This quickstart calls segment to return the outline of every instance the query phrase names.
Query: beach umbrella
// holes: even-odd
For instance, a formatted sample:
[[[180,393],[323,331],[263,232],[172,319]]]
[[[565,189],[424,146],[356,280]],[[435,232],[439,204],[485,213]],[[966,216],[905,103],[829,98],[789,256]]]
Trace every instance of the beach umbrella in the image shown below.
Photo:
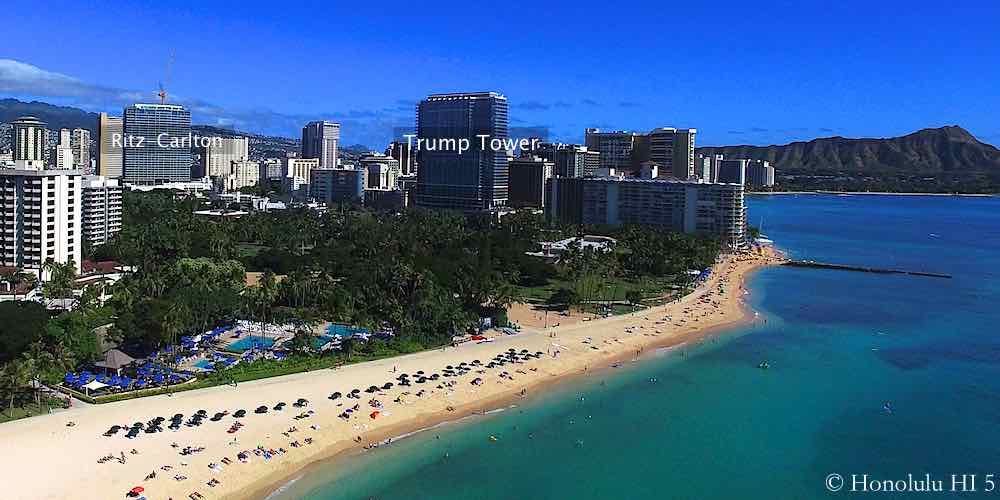
[[[394,385],[390,382],[387,382],[381,387],[386,390],[391,388]]]
[[[268,411],[268,407],[266,406],[258,406],[260,407],[256,408],[255,413],[260,414],[266,413]]]
[[[246,415],[246,411],[242,409],[238,410],[232,415],[236,418],[241,418],[245,416]]]
[[[360,389],[359,389],[356,388],[351,391],[352,394],[357,394],[361,392]]]
[[[343,395],[339,392],[335,392],[330,395],[329,399],[334,400],[338,399]]]
[[[422,370],[419,370],[415,373],[422,376],[425,372]]]
[[[450,370],[454,368],[453,365],[448,365],[447,364],[446,369]]]
[[[137,496],[145,490],[142,486],[137,486],[133,488],[128,492],[127,496]]]

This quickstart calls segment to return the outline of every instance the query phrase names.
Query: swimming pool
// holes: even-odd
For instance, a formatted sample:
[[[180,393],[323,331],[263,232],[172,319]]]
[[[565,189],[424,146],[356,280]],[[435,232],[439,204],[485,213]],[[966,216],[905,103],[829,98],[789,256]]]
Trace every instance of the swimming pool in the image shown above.
[[[255,345],[259,348],[267,349],[275,344],[275,340],[271,338],[256,336],[247,336],[226,347],[227,350],[241,353],[252,349]]]
[[[319,335],[313,337],[312,342],[313,347],[317,349],[322,348],[322,347],[336,338],[334,335]]]
[[[214,370],[214,362],[210,360],[206,359],[202,359],[196,362],[195,362],[193,366],[200,369],[208,371],[209,370]]]
[[[326,332],[328,336],[333,336],[335,335],[343,337],[349,337],[358,334],[362,334],[366,335],[369,334],[369,329],[362,327],[352,327],[341,324],[332,324],[327,327]]]

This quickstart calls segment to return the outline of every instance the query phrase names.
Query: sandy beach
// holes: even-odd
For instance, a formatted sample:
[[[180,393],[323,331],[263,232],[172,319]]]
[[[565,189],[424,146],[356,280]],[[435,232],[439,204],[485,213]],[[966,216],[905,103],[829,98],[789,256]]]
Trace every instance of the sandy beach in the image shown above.
[[[718,264],[709,279],[692,293],[672,303],[626,315],[543,328],[525,326],[520,334],[500,337],[489,343],[472,343],[383,360],[220,387],[72,409],[0,425],[0,466],[5,480],[3,499],[98,499],[121,498],[136,485],[144,488],[142,495],[151,500],[196,498],[221,499],[262,498],[313,462],[360,450],[370,443],[469,415],[544,390],[548,384],[604,367],[616,361],[640,356],[647,348],[678,345],[754,320],[754,314],[745,307],[745,278],[758,267],[778,262],[778,256],[733,257]],[[360,399],[329,399],[330,394],[397,382],[398,374],[441,373],[446,367],[481,360],[482,365],[509,350],[543,353],[537,357],[493,368],[474,367],[466,373],[408,387],[397,386],[374,394],[360,392]],[[102,435],[110,427],[183,414],[185,420],[198,411],[231,413],[218,421],[203,420],[203,424],[125,439],[123,431],[109,438]],[[309,400],[306,407],[292,406],[300,397]],[[247,416],[236,420],[231,414],[242,408]],[[253,411],[264,404],[270,410],[260,415]],[[227,432],[237,421],[243,425],[234,433]],[[273,410],[280,401],[288,404],[281,411]],[[340,417],[349,407],[353,410],[347,419]],[[199,451],[182,455],[186,446]]]

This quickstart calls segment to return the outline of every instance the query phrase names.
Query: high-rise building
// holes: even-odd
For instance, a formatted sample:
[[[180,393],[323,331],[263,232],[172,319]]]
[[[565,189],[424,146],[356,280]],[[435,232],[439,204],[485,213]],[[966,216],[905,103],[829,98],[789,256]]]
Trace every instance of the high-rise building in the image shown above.
[[[121,230],[122,224],[122,213],[123,189],[118,179],[95,176],[82,176],[83,197],[82,202],[82,214],[83,236],[90,246],[98,246],[108,242],[110,238]]]
[[[320,202],[331,203],[363,203],[366,181],[367,169],[353,168],[319,168],[311,170],[311,178],[309,186],[310,197]]]
[[[81,207],[82,190],[80,172],[75,170],[39,169],[0,169],[0,259],[0,266],[22,268],[46,279],[42,266],[49,260],[60,263],[75,262],[76,270],[80,271],[82,246]]]
[[[716,182],[723,183],[729,183],[742,185],[746,185],[746,177],[749,160],[743,159],[720,159],[716,161],[717,165],[717,169],[715,173],[716,178]]]
[[[240,161],[231,161],[228,170],[225,175],[220,175],[213,177],[213,181],[220,187],[222,192],[237,191],[243,188],[257,185],[260,179],[260,163],[244,159]]]
[[[123,149],[121,140],[123,136],[123,120],[119,117],[112,117],[104,113],[100,113],[98,131],[98,146],[99,150],[98,161],[98,174],[105,177],[118,178],[122,176]]]
[[[715,182],[713,157],[708,155],[698,154],[695,159],[695,173],[699,180],[706,183]]]
[[[743,186],[739,184],[710,184],[671,180],[646,180],[618,177],[591,177],[587,178],[554,178],[549,181],[549,197],[545,212],[549,218],[563,223],[612,226],[632,224],[653,226],[680,232],[720,236],[734,249],[745,246],[746,212]]]
[[[196,149],[200,157],[195,177],[225,177],[231,174],[231,166],[233,162],[246,162],[249,157],[249,145],[247,137],[215,137],[204,146]]]
[[[418,165],[415,205],[426,207],[456,210],[468,213],[496,208],[506,205],[508,176],[507,151],[493,146],[492,142],[508,139],[508,103],[506,97],[494,92],[432,94],[419,103],[417,111],[416,147]],[[467,144],[468,149],[462,152],[459,143]]]
[[[12,132],[11,143],[14,147],[13,154],[13,159],[15,163],[15,168],[25,170],[39,170],[44,169],[47,156],[48,131],[45,123],[34,117],[28,116],[16,119],[12,124]]]
[[[518,208],[526,207],[541,208],[545,207],[545,188],[547,180],[552,177],[555,166],[554,162],[538,157],[520,157],[512,160],[509,165],[509,205]]]
[[[401,175],[399,161],[392,157],[376,153],[372,153],[363,156],[358,160],[359,168],[363,168],[367,170],[367,188],[374,189],[395,189],[397,186],[397,179]]]
[[[615,131],[603,132],[596,128],[586,128],[585,133],[585,145],[589,150],[598,152],[600,156],[600,163],[599,168],[607,168],[622,171],[630,170],[635,164],[633,160],[633,151],[638,145],[640,150],[644,149],[644,144],[638,133],[623,131]],[[640,152],[638,156],[645,156]]]
[[[56,169],[73,169],[75,164],[74,157],[71,145],[71,130],[64,128],[59,130],[59,139],[54,152],[54,165]]]
[[[585,146],[574,144],[563,144],[539,143],[537,147],[533,150],[533,154],[553,162],[554,166],[553,174],[562,177],[581,177],[593,174],[600,166],[600,153],[590,150]]]
[[[285,166],[283,160],[278,158],[265,158],[260,166],[259,180],[264,181],[279,180],[283,177],[285,177]]]
[[[340,135],[340,124],[326,121],[315,121],[307,124],[302,130],[301,158],[319,159],[319,167],[324,168],[336,168],[337,164]]]
[[[386,150],[385,154],[397,160],[400,168],[401,175],[407,176],[411,175],[415,175],[418,167],[415,153],[412,150],[408,142],[397,141],[393,141]]]
[[[91,135],[89,130],[80,128],[74,128],[72,132],[70,143],[74,160],[74,168],[86,173],[91,169],[91,156],[90,149]]]
[[[767,160],[750,160],[747,166],[746,181],[747,186],[755,189],[768,188],[773,187],[775,182],[775,170]]]
[[[648,135],[648,158],[638,158],[640,164],[647,160],[659,165],[660,177],[672,177],[683,180],[687,180],[695,175],[694,144],[696,129],[679,129],[663,127],[652,130]]]
[[[307,158],[284,158],[284,176],[289,177],[296,177],[304,179],[308,183],[311,176],[311,171],[320,167],[320,163],[319,159]]]
[[[191,180],[192,153],[191,126],[191,116],[189,111],[182,106],[170,104],[134,104],[125,108],[123,120],[123,177],[125,182],[135,184],[159,184],[169,182],[187,182]]]

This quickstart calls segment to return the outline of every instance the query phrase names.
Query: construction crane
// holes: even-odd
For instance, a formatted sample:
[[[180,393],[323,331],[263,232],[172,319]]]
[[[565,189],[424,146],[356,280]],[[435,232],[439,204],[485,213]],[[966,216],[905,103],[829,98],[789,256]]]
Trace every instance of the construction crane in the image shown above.
[[[169,85],[170,80],[171,68],[173,64],[175,57],[175,52],[172,50],[166,65],[165,76],[163,81],[159,82],[159,90],[158,95],[160,99],[160,104],[165,104],[167,97],[166,85]]]

